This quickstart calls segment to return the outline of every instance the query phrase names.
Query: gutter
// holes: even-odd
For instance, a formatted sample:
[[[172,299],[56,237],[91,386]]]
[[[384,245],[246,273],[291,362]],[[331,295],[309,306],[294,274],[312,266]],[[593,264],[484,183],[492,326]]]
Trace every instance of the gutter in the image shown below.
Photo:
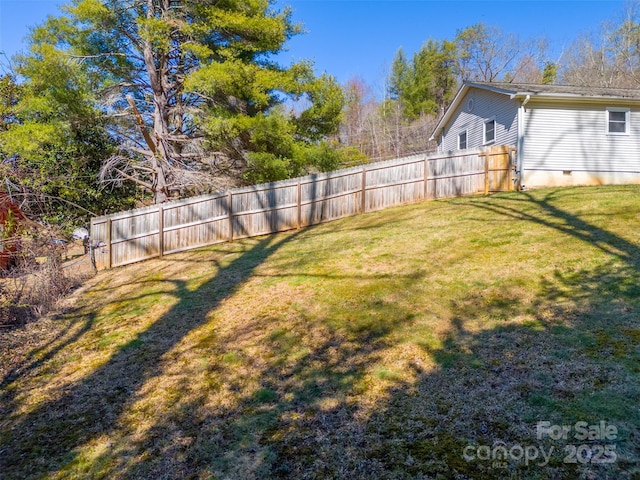
[[[616,96],[594,95],[588,95],[564,93],[540,93],[523,91],[510,94],[509,97],[511,100],[525,98],[528,103],[528,98],[534,96],[538,99],[544,101],[557,101],[584,102],[610,104],[618,104],[622,103],[627,104],[636,104],[640,103],[640,97],[626,97]]]

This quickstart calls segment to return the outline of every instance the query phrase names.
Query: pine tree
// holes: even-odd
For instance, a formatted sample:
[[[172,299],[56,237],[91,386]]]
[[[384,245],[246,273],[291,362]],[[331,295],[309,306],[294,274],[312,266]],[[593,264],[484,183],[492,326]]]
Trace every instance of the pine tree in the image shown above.
[[[282,50],[287,40],[302,30],[290,20],[290,10],[274,11],[270,0],[75,0],[63,8],[64,14],[47,22],[35,30],[31,38],[31,53],[21,61],[20,73],[30,79],[31,70],[39,74],[47,68],[47,55],[62,56],[86,78],[86,103],[101,114],[110,137],[119,148],[102,166],[102,179],[119,185],[129,180],[152,193],[157,203],[175,195],[208,190],[219,186],[221,177],[240,177],[257,161],[277,161],[284,165],[286,174],[298,172],[305,148],[312,148],[319,139],[336,130],[342,105],[341,90],[332,77],[315,78],[310,63],[302,62],[285,68],[273,63],[272,56]],[[291,114],[278,106],[304,98],[308,108]]]
[[[397,53],[392,66],[392,71],[389,82],[389,91],[391,99],[399,102],[406,118],[415,119],[423,115],[431,115],[448,106],[456,87],[455,67],[456,63],[456,53],[455,44],[447,41],[441,42],[429,39],[414,56],[409,64],[401,48]]]

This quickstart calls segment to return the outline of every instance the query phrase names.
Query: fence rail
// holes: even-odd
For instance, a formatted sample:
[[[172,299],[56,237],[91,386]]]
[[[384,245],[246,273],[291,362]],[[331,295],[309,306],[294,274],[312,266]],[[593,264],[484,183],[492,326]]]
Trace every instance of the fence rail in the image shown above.
[[[97,269],[110,268],[207,245],[305,227],[349,216],[409,203],[514,189],[511,174],[515,148],[508,146],[498,146],[487,149],[463,151],[453,155],[419,155],[272,183],[234,189],[223,193],[190,198],[94,218],[91,222],[91,237],[93,244],[98,246],[94,251]]]

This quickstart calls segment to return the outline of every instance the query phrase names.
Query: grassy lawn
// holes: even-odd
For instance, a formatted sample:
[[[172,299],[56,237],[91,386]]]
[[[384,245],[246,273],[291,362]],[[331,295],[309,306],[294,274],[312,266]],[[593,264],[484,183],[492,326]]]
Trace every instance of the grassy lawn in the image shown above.
[[[224,244],[101,273],[76,295],[67,313],[0,334],[0,478],[203,478],[494,479],[640,479],[640,187],[627,186],[544,190],[432,202],[349,218],[304,230]],[[590,428],[591,438],[581,438],[579,426],[605,425],[609,435]],[[571,428],[562,439],[552,426]],[[546,431],[537,430],[538,422],[548,422]]]

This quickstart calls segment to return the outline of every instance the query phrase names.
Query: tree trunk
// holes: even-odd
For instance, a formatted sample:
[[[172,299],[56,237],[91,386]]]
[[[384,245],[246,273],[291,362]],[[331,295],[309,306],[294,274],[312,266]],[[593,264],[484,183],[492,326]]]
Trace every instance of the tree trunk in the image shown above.
[[[170,166],[171,148],[168,142],[169,123],[167,93],[164,87],[168,84],[168,72],[166,55],[158,54],[158,59],[154,54],[154,49],[150,42],[145,40],[143,52],[146,67],[149,77],[150,85],[153,92],[154,109],[153,120],[153,131],[155,143],[157,148],[152,162],[153,176],[153,188],[154,200],[155,204],[167,201],[169,197],[166,169]],[[147,17],[152,18],[156,16],[156,8],[154,0],[147,0]],[[168,5],[163,1],[157,7],[161,17]]]

